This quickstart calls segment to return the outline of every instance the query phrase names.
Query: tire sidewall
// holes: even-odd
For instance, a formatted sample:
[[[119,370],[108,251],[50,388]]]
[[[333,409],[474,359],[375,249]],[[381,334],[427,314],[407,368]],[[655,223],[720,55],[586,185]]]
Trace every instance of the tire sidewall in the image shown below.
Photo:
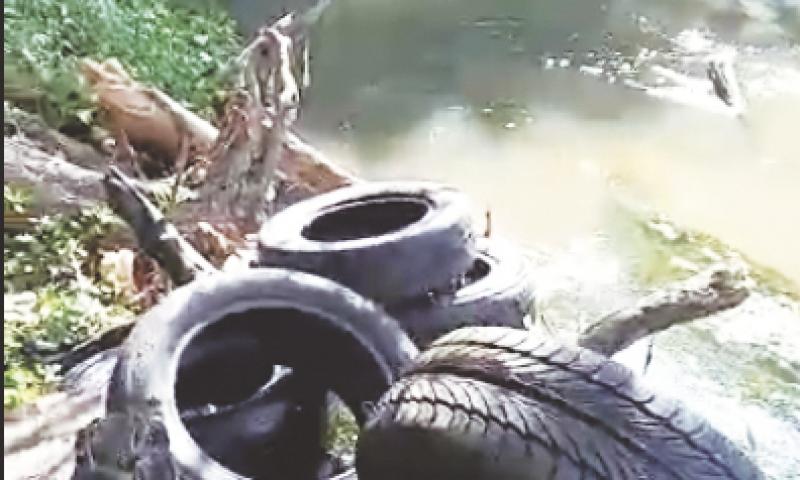
[[[416,349],[394,321],[357,294],[328,280],[307,274],[276,269],[259,269],[233,275],[220,273],[196,281],[171,293],[168,298],[145,315],[139,322],[124,346],[109,387],[106,410],[161,419],[169,432],[170,450],[180,467],[192,474],[215,479],[243,479],[211,458],[195,443],[181,419],[175,399],[174,387],[181,354],[189,343],[203,328],[221,321],[231,314],[268,308],[291,308],[339,323],[336,327],[347,329],[368,352],[374,363],[365,367],[373,376],[380,375],[387,387],[396,375],[416,354]]]

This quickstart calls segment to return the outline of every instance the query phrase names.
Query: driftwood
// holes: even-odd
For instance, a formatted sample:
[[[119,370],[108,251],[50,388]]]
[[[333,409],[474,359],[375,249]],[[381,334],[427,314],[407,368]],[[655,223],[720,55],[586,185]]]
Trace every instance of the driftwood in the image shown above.
[[[635,341],[676,325],[692,321],[740,305],[749,295],[749,291],[737,278],[736,273],[725,267],[715,267],[669,288],[658,291],[642,299],[633,306],[614,312],[586,329],[578,340],[579,345],[604,355],[609,356],[632,345]]]
[[[107,198],[102,182],[111,158],[98,153],[88,145],[73,141],[73,147],[66,150],[58,149],[51,153],[39,142],[25,135],[4,138],[4,182],[29,187],[35,196],[31,214],[75,213],[82,208],[93,207],[105,203]],[[174,183],[172,178],[144,181],[130,178],[131,183],[141,192],[151,199],[164,192],[168,192]],[[90,151],[102,160],[102,166],[80,166],[69,152]]]
[[[96,418],[103,415],[103,386],[96,384],[94,390],[85,387],[79,391],[59,392],[44,397],[32,405],[28,405],[4,416],[4,478],[8,480],[47,479],[69,479],[74,468],[75,451],[74,446],[77,432]]]
[[[173,224],[169,223],[158,209],[140,192],[132,181],[117,168],[112,167],[107,176],[101,180],[108,196],[108,200],[114,211],[130,225],[135,234],[138,245],[151,257],[156,260],[161,269],[165,271],[174,285],[179,286],[189,283],[198,275],[212,273],[218,270],[188,243]],[[61,366],[62,371],[67,371],[103,351],[114,348],[121,344],[134,326],[135,322],[130,322],[111,329],[65,354],[56,356],[54,360]]]
[[[651,86],[632,79],[625,80],[624,84],[629,87],[640,90],[649,96],[713,113],[736,117],[745,116],[747,105],[739,85],[733,66],[733,55],[727,51],[708,56],[705,61],[706,78],[695,78],[659,65],[652,65],[651,71],[665,81],[666,85]]]
[[[41,117],[20,109],[12,108],[5,108],[4,113],[4,125],[7,136],[20,135],[29,140],[44,152],[54,155],[61,154],[72,163],[80,167],[97,170],[104,168],[108,163],[107,156],[90,145],[63,134],[49,127]]]
[[[358,181],[356,177],[332,163],[320,152],[304,142],[290,128],[291,122],[282,121],[296,117],[296,97],[287,105],[282,104],[306,82],[306,77],[298,84],[293,78],[294,71],[289,63],[296,59],[282,31],[290,32],[292,38],[302,38],[303,27],[311,21],[306,14],[294,23],[281,19],[279,28],[268,28],[245,48],[245,53],[260,52],[267,37],[283,48],[274,49],[278,54],[241,56],[236,65],[243,70],[256,73],[256,80],[244,85],[257,91],[253,103],[225,120],[222,133],[209,122],[188,110],[159,90],[142,85],[131,79],[118,63],[112,60],[100,63],[87,60],[82,63],[83,72],[99,99],[102,115],[117,140],[117,150],[128,154],[130,149],[143,151],[177,164],[196,159],[200,172],[208,167],[220,172],[249,172],[247,176],[226,179],[237,184],[237,193],[226,200],[217,198],[221,184],[206,183],[196,204],[214,202],[214,208],[205,210],[223,215],[223,202],[252,205],[254,214],[263,202],[243,202],[244,198],[260,196],[273,173],[283,182],[291,184],[295,195],[301,197],[331,190]],[[99,182],[114,159],[93,147],[69,138],[48,128],[32,115],[15,111],[5,119],[5,125],[21,135],[4,139],[4,181],[30,185],[43,200],[39,210],[71,212],[78,208],[100,203],[105,199]],[[176,179],[151,180],[132,179],[146,194],[164,190],[164,183],[175,183]],[[180,227],[183,220],[191,218],[196,206],[186,206],[187,213],[174,212],[174,221]],[[248,136],[256,134],[277,145],[268,149]],[[272,124],[275,116],[283,117],[278,126],[284,129],[278,140]],[[269,156],[266,166],[261,161],[268,151]],[[250,187],[246,178],[255,179],[256,184]],[[189,159],[180,159],[184,147]],[[36,147],[51,156],[34,151]],[[259,223],[252,219],[248,226]]]

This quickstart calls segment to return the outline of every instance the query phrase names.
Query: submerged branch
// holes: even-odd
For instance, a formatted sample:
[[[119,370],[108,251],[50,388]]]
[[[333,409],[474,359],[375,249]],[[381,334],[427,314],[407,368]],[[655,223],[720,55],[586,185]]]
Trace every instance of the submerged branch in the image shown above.
[[[692,321],[740,305],[749,295],[749,291],[738,279],[736,274],[727,267],[715,267],[707,271],[702,272],[669,289],[658,291],[642,299],[634,306],[614,312],[591,326],[583,332],[578,342],[582,346],[606,356],[610,356],[626,348],[640,339],[673,326]]]

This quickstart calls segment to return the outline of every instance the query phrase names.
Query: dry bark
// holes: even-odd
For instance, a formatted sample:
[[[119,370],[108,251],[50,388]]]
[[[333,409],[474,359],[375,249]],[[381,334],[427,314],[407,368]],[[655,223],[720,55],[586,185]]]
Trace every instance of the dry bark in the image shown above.
[[[609,357],[640,339],[679,324],[686,323],[740,305],[749,295],[749,291],[738,279],[736,273],[725,267],[719,266],[698,274],[685,281],[666,289],[657,291],[643,298],[633,306],[614,312],[585,330],[578,341],[579,345]]]
[[[103,201],[105,197],[101,183],[102,173],[79,166],[59,156],[46,154],[35,143],[20,137],[6,138],[4,140],[4,182],[24,185],[32,188],[37,198],[36,204],[40,209],[65,211],[76,210],[82,207],[95,205]]]

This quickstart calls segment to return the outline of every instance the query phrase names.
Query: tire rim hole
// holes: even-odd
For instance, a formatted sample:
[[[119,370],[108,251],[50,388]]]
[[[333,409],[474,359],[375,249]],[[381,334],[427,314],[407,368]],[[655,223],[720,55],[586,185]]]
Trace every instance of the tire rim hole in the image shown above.
[[[488,262],[481,258],[477,258],[470,270],[466,272],[463,278],[463,286],[467,286],[476,283],[489,275],[491,271],[491,267]]]
[[[343,241],[380,236],[396,232],[420,220],[428,213],[430,207],[421,198],[406,197],[402,198],[385,198],[353,201],[338,205],[318,216],[301,231],[303,238],[314,241]]]

